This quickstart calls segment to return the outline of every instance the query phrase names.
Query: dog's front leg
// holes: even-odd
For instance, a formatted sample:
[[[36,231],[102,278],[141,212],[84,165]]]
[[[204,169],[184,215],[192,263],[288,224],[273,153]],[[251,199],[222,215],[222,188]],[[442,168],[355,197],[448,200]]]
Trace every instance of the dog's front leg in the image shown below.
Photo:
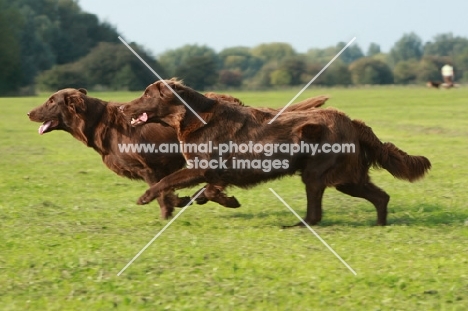
[[[167,176],[160,180],[157,184],[153,185],[141,196],[137,202],[137,204],[141,205],[149,203],[159,196],[161,192],[181,188],[190,187],[202,182],[206,182],[205,173],[206,170],[200,169],[182,169]]]

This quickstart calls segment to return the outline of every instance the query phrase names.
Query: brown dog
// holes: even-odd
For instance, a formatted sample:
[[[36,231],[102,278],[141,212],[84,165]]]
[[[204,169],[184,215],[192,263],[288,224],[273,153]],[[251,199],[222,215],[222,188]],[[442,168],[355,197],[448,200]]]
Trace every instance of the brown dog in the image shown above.
[[[354,152],[341,152],[331,153],[319,152],[313,155],[308,152],[300,153],[276,153],[271,157],[264,153],[254,152],[246,153],[231,149],[226,153],[184,152],[185,158],[192,162],[217,160],[227,167],[182,169],[164,178],[157,184],[152,186],[139,200],[138,204],[146,204],[168,189],[187,187],[202,182],[207,182],[225,187],[231,185],[247,188],[262,182],[299,172],[306,187],[307,201],[307,210],[305,222],[312,225],[317,224],[322,218],[322,197],[325,189],[331,186],[342,192],[355,197],[361,197],[371,202],[377,210],[377,225],[386,225],[389,196],[370,181],[368,173],[370,166],[382,167],[398,178],[411,181],[421,178],[431,167],[429,160],[422,156],[410,156],[390,143],[382,143],[368,126],[362,122],[351,119],[341,112],[331,109],[315,109],[310,112],[303,111],[282,113],[271,125],[264,121],[272,119],[277,113],[259,110],[205,97],[177,81],[169,80],[165,82],[200,115],[208,124],[203,124],[172,92],[163,82],[159,81],[149,86],[141,97],[122,107],[122,111],[131,121],[134,126],[149,122],[161,122],[174,128],[181,142],[193,144],[204,144],[208,142],[218,145],[233,142],[238,144],[250,142],[265,146],[280,143],[323,146],[354,146]],[[257,162],[256,166],[239,168],[234,160]],[[266,170],[262,167],[268,160],[274,169]]]
[[[131,127],[118,110],[119,104],[106,102],[99,99],[88,96],[85,89],[64,89],[55,93],[42,105],[34,109],[28,113],[30,120],[44,123],[38,129],[40,135],[56,130],[64,130],[88,146],[96,150],[102,157],[103,161],[107,167],[119,175],[132,179],[143,180],[150,185],[156,184],[160,179],[182,168],[186,162],[181,153],[143,153],[121,152],[118,144],[147,144],[178,143],[177,138],[173,129],[159,124],[151,124],[137,129]],[[166,219],[171,216],[175,206],[182,207],[189,203],[190,197],[179,198],[174,194],[172,189],[168,189],[158,197],[162,217]],[[216,195],[211,196],[213,200],[225,206],[234,208],[241,206],[234,197],[227,197],[219,191],[215,191]],[[207,199],[203,194],[199,197],[199,202],[205,203]]]
[[[434,81],[428,81],[426,84],[427,87],[432,88],[439,88],[441,86],[442,82]]]

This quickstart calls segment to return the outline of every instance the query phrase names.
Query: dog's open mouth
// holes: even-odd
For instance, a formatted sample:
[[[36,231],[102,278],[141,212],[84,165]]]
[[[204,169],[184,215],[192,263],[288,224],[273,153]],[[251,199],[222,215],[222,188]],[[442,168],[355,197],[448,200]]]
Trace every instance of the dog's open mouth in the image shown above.
[[[49,132],[55,128],[58,124],[59,123],[58,120],[51,120],[43,122],[43,124],[39,127],[38,132],[41,135],[45,133]]]
[[[135,126],[144,123],[148,120],[148,116],[147,113],[142,113],[141,115],[136,118],[132,117],[131,124],[133,126]]]

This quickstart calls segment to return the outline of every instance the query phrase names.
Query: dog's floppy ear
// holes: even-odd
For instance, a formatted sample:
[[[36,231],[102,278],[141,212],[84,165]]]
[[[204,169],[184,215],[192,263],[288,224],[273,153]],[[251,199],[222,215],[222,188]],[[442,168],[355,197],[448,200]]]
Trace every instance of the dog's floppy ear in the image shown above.
[[[84,100],[80,94],[74,94],[72,95],[67,95],[65,99],[67,105],[69,109],[77,113],[80,113],[86,111],[86,106]]]
[[[83,88],[80,88],[77,90],[85,95],[87,95],[87,90]]]
[[[172,92],[175,91],[178,95],[182,95],[184,91],[184,88],[175,80],[171,79],[171,80],[160,81],[156,82],[158,83],[161,98],[163,98],[169,100],[175,97],[176,95]]]

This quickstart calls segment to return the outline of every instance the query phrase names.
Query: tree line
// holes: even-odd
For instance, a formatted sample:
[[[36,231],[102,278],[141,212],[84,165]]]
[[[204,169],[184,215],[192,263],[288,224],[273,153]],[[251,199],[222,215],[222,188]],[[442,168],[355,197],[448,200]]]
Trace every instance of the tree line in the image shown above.
[[[66,87],[81,87],[106,90],[141,90],[156,79],[148,69],[118,40],[118,32],[111,24],[100,22],[96,15],[82,11],[76,0],[0,0],[0,73],[0,95],[32,93],[35,89],[51,91]],[[304,53],[298,53],[289,43],[266,43],[253,47],[230,47],[218,52],[206,45],[185,45],[179,48],[167,51],[155,57],[148,51],[133,42],[132,47],[163,77],[177,77],[183,79],[187,85],[200,90],[208,88],[248,88],[255,89],[293,86],[308,83],[345,45],[344,41],[326,48],[313,48]],[[414,33],[406,33],[396,42],[388,53],[383,53],[377,43],[371,43],[365,52],[356,43],[347,48],[335,62],[317,78],[314,84],[325,86],[371,84],[404,84],[421,83],[431,80],[441,80],[440,69],[447,62],[455,67],[455,80],[468,82],[468,39],[450,33],[437,35],[430,41],[425,43]]]
[[[252,48],[246,47],[235,47],[227,48],[217,53],[207,46],[187,45],[161,54],[157,59],[170,77],[175,76],[183,79],[189,85],[201,90],[207,87],[230,88],[228,87],[260,88],[294,86],[308,83],[346,44],[342,41],[333,47],[309,49],[306,53],[299,53],[288,43],[265,43]],[[454,65],[456,81],[468,82],[468,38],[458,37],[450,33],[437,35],[431,41],[424,43],[421,38],[414,33],[406,33],[393,46],[388,53],[383,53],[377,43],[371,43],[365,53],[357,43],[349,46],[313,83],[321,86],[373,84],[414,84],[441,80],[441,67],[446,64]]]

